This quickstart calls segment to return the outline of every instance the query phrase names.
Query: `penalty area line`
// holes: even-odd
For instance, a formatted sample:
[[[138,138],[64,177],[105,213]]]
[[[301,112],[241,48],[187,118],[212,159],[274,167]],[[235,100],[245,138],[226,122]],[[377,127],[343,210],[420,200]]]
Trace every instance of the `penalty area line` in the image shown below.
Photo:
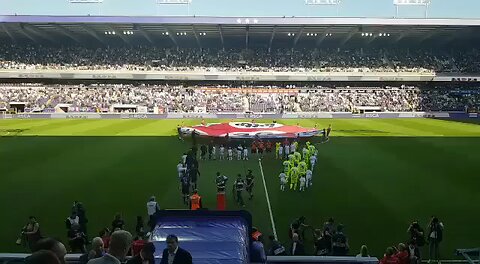
[[[277,232],[276,231],[275,222],[273,216],[271,205],[267,188],[265,178],[261,161],[260,157],[258,160],[261,174],[264,188],[266,196],[267,204],[269,212],[273,234],[275,238],[275,240],[278,240]]]

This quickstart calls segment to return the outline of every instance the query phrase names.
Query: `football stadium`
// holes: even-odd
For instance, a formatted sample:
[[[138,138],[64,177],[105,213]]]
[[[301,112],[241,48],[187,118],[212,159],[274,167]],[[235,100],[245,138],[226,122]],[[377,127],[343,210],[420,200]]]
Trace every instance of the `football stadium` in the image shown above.
[[[37,264],[162,263],[352,263],[410,264],[431,263],[478,263],[480,256],[478,232],[480,121],[480,18],[428,18],[429,10],[439,12],[434,0],[387,0],[393,16],[341,17],[337,13],[357,6],[351,1],[319,0],[284,4],[290,8],[331,10],[337,15],[279,15],[265,11],[265,15],[194,15],[197,0],[151,0],[150,6],[157,14],[138,15],[133,3],[125,4],[126,14],[94,13],[114,0],[70,0],[64,6],[80,6],[81,12],[58,9],[59,14],[40,11],[17,12],[10,2],[0,14],[0,204],[0,262]],[[403,8],[419,9],[421,17],[401,18]],[[173,6],[189,13],[169,13]]]

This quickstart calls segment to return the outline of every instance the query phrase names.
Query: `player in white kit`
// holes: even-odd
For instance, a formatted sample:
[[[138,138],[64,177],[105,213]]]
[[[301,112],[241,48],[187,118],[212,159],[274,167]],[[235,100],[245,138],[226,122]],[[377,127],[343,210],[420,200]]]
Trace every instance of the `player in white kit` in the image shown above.
[[[233,160],[233,151],[231,147],[229,147],[228,150],[228,160]]]
[[[244,147],[243,152],[243,160],[248,160],[249,159],[248,156],[248,148],[246,147]]]
[[[214,146],[216,145],[212,146],[212,153],[211,151],[212,159],[215,160],[216,160],[216,146]]]
[[[225,158],[225,148],[222,144],[219,149],[219,158],[220,160],[224,160]]]
[[[306,180],[304,176],[301,176],[299,180],[300,182],[300,186],[299,190],[301,191],[305,191]]]
[[[240,145],[237,147],[237,160],[241,160],[242,158],[243,147]]]
[[[310,158],[310,162],[311,170],[313,171],[317,158],[317,157],[316,155],[312,155]]]
[[[287,183],[286,174],[283,172],[282,171],[279,175],[280,183],[280,189],[281,191],[285,191],[285,187]]]
[[[186,169],[183,164],[182,161],[180,161],[177,166],[178,177],[180,181],[181,180],[186,171]]]
[[[307,188],[311,186],[312,186],[312,174],[313,174],[311,170],[307,170],[306,173],[306,186]]]

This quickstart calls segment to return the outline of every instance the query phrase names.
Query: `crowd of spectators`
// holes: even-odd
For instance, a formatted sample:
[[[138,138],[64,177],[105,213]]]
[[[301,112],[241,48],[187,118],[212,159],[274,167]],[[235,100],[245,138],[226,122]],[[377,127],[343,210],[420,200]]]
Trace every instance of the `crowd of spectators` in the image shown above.
[[[148,112],[154,112],[155,107],[161,112],[206,112],[210,113],[233,112],[277,113],[294,112],[357,112],[366,107],[375,107],[374,111],[464,111],[468,109],[477,109],[480,104],[480,89],[420,89],[412,86],[390,87],[370,87],[364,88],[342,87],[333,88],[321,87],[297,87],[290,85],[285,89],[273,86],[235,86],[218,86],[206,87],[194,86],[186,87],[179,85],[148,85],[116,84],[82,85],[0,84],[0,108],[8,109],[11,102],[26,103],[25,112],[53,112],[57,106],[66,104],[69,112],[114,112],[113,105],[133,105],[146,107]]]
[[[151,232],[156,225],[150,223],[148,228],[144,227],[143,218],[138,215],[135,236],[125,230],[125,222],[121,215],[117,213],[111,224],[111,229],[107,227],[100,232],[99,236],[89,240],[86,233],[86,222],[79,219],[78,214],[86,219],[85,210],[82,203],[75,202],[70,216],[66,219],[67,229],[68,247],[58,240],[49,237],[45,238],[40,233],[40,225],[32,215],[27,224],[22,230],[21,239],[33,254],[27,258],[26,263],[31,264],[65,264],[65,257],[67,253],[83,253],[80,257],[80,263],[87,264],[115,263],[138,264],[154,264],[155,245],[150,240]],[[264,241],[264,235],[256,227],[252,228],[251,260],[256,263],[266,263],[266,256],[343,256],[370,257],[367,245],[361,245],[358,255],[350,248],[349,239],[344,225],[330,218],[320,226],[316,227],[308,223],[306,217],[302,216],[293,220],[289,227],[289,242],[284,244],[276,239],[274,235],[268,236],[269,242]],[[419,264],[425,256],[421,254],[422,248],[428,245],[428,259],[436,261],[440,260],[439,246],[443,239],[444,224],[437,217],[433,216],[425,230],[417,221],[413,221],[406,231],[406,239],[397,245],[388,247],[380,260],[379,264]],[[163,253],[161,263],[187,263],[192,263],[192,256],[186,251],[178,247],[178,238],[174,235],[169,235],[166,239],[167,246]],[[153,195],[147,203],[147,213],[150,213],[151,209],[157,212],[161,209]],[[71,230],[81,233],[73,239],[82,241],[72,243]],[[313,231],[313,245],[306,239]],[[79,222],[85,222],[80,228]],[[90,244],[88,252],[86,246]],[[41,260],[49,262],[37,262]]]
[[[90,48],[78,46],[67,46],[57,47],[25,45],[0,44],[0,69],[22,69],[79,70],[123,70],[146,71],[244,71],[267,72],[408,72],[423,73],[446,72],[479,73],[480,69],[479,58],[480,54],[478,50],[474,50],[450,53],[438,50],[382,49],[292,49],[248,49],[170,49],[151,46]]]

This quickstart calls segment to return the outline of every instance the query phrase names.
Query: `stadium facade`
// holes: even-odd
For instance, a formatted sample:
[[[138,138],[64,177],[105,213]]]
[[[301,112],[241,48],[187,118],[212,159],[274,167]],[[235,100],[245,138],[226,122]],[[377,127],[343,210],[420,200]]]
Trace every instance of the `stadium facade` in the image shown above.
[[[148,45],[167,48],[212,48],[273,49],[280,48],[303,49],[328,48],[387,48],[468,50],[475,47],[480,35],[480,19],[392,19],[370,18],[322,18],[300,17],[142,17],[94,16],[0,16],[0,38],[3,42],[24,43],[33,43],[41,45],[124,46]],[[147,72],[99,70],[92,71],[60,70],[0,70],[0,79],[47,79],[110,80],[114,79],[127,80],[147,80],[216,81],[319,82],[447,82],[455,81],[476,82],[480,79],[480,75],[473,73],[466,74],[459,72],[440,73],[432,72],[293,72],[230,72],[226,71],[192,72],[151,71]]]

